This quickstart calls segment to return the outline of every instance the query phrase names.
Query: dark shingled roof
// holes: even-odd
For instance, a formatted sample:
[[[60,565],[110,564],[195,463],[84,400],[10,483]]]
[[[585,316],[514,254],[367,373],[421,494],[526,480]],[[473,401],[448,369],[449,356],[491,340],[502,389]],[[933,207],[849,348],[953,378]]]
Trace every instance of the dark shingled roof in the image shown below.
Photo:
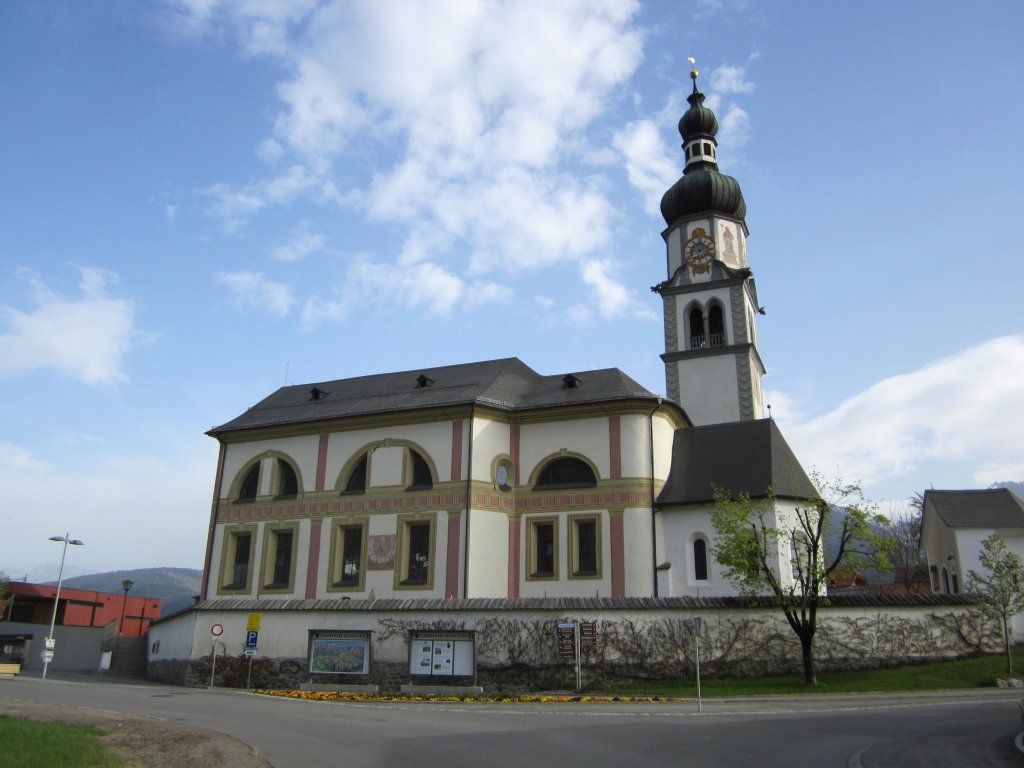
[[[720,489],[733,497],[744,492],[754,498],[765,497],[767,489],[772,488],[777,498],[805,499],[815,496],[815,489],[773,419],[758,420],[705,426],[676,430],[672,452],[672,464],[668,479],[657,499],[657,505],[708,503],[714,500],[716,489]]]
[[[238,417],[209,431],[212,436],[243,430],[408,410],[478,404],[510,411],[636,399],[656,401],[661,399],[616,368],[542,376],[515,357],[497,360],[373,375],[309,384],[282,387]]]
[[[986,490],[926,490],[924,497],[926,506],[931,506],[945,524],[950,527],[987,528],[1016,527],[1024,527],[1024,504],[1006,487]]]

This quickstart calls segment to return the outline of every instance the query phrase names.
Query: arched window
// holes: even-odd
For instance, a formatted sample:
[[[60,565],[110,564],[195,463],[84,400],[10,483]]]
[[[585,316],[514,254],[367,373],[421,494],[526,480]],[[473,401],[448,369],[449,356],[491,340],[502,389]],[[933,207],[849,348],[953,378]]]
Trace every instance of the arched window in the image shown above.
[[[704,316],[701,308],[694,306],[689,313],[689,323],[690,345],[690,349],[699,349],[707,346],[704,325]]]
[[[947,593],[947,594],[951,593],[950,587],[949,576],[947,568],[943,565],[942,572],[942,580],[943,592]]]
[[[587,487],[592,487],[596,485],[597,479],[593,469],[585,462],[578,458],[572,457],[560,457],[551,461],[543,468],[539,474],[533,490]]]
[[[297,496],[298,492],[298,481],[296,473],[293,467],[286,461],[279,459],[277,460],[278,470],[278,498],[293,498]]]
[[[367,483],[367,469],[368,459],[365,453],[360,460],[355,466],[349,476],[344,489],[344,493],[361,493],[365,492]]]
[[[253,501],[257,497],[260,464],[256,463],[247,473],[240,486],[238,496],[238,501]]]
[[[411,460],[412,478],[412,483],[408,486],[407,490],[418,490],[429,489],[433,487],[433,481],[431,471],[429,465],[424,457],[420,455],[417,451],[410,448],[409,455]]]
[[[694,574],[695,580],[700,581],[708,581],[707,542],[702,538],[696,538],[693,543],[693,552]]]
[[[725,343],[725,327],[723,311],[721,305],[714,303],[710,308],[708,313],[709,335],[709,346],[723,346]]]

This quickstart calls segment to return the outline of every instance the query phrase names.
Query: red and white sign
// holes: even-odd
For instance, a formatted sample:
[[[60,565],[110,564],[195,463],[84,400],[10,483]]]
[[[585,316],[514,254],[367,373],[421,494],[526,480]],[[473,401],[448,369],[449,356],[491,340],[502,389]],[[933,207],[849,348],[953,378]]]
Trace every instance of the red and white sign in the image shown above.
[[[211,626],[211,633],[213,637],[219,637],[223,634],[224,630],[223,625],[216,623]]]

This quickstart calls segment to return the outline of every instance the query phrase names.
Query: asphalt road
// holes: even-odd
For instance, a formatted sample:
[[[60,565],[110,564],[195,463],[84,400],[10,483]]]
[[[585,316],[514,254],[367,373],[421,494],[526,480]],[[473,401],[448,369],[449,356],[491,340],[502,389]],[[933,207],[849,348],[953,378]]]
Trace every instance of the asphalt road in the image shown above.
[[[880,768],[1024,766],[1024,758],[1013,745],[1014,736],[1024,729],[1017,707],[1023,692],[994,690],[914,695],[866,695],[707,700],[700,715],[693,703],[505,704],[394,703],[331,703],[271,698],[225,689],[208,690],[87,677],[71,679],[0,679],[0,697],[109,710],[187,723],[228,734],[254,747],[277,768],[303,768],[326,765],[365,766],[432,765],[459,766],[586,766],[595,768],[629,765],[704,767],[755,766],[766,768]]]

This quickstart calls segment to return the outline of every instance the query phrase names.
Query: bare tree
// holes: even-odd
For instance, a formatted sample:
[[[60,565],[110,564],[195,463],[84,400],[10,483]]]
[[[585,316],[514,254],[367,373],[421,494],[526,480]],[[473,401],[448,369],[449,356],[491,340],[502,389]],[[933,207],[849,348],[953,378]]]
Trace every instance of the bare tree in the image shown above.
[[[930,591],[926,559],[920,547],[920,540],[923,515],[923,509],[914,499],[902,510],[890,512],[889,523],[883,528],[883,535],[892,541],[889,558],[893,573],[894,583],[900,585],[910,594],[920,594]]]

